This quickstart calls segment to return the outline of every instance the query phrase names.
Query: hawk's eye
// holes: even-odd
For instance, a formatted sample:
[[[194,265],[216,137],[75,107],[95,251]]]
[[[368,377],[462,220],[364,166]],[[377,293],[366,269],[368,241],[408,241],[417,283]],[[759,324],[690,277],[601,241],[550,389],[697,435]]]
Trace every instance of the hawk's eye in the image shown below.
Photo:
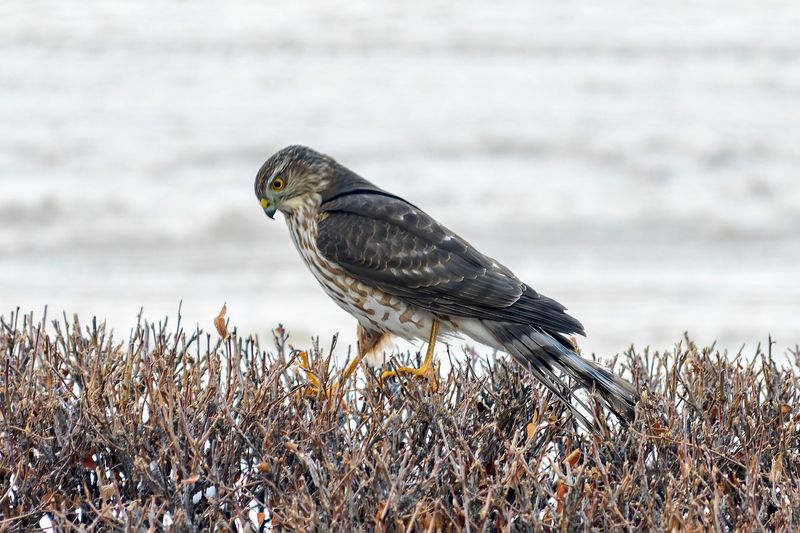
[[[274,191],[281,191],[285,186],[285,180],[280,177],[276,177],[271,183],[271,189]]]

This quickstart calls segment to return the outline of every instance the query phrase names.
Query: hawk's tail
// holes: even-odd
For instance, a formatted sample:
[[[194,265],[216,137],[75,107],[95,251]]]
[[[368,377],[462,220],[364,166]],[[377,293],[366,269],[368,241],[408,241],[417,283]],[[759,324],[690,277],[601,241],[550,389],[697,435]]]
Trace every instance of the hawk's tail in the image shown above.
[[[485,324],[505,350],[520,363],[527,368],[550,390],[590,427],[593,427],[564,394],[565,384],[553,371],[554,367],[577,381],[583,387],[596,390],[611,410],[621,419],[626,422],[631,422],[634,418],[637,395],[632,385],[622,378],[595,364],[580,357],[572,348],[568,340],[558,334],[549,334],[538,328],[522,324],[487,322]],[[575,396],[573,389],[567,395],[589,410],[585,403]]]

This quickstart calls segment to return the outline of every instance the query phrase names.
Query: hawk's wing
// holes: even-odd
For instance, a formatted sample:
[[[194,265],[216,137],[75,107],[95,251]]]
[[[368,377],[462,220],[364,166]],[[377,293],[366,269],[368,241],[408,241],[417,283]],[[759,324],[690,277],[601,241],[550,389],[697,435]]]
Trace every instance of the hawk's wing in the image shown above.
[[[331,199],[322,204],[316,244],[322,255],[358,280],[438,315],[475,318],[534,325],[555,333],[583,333],[583,328],[577,320],[564,313],[565,308],[556,301],[540,295],[523,283],[507,268],[479,252],[463,239],[437,222],[421,210],[399,198],[382,192],[360,191]]]

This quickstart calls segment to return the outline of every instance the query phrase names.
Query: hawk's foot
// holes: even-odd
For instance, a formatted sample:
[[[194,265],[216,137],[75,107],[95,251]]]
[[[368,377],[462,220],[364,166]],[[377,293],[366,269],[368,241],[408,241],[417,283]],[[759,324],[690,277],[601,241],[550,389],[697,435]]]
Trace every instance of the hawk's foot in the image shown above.
[[[432,361],[426,361],[420,368],[406,367],[400,367],[394,370],[388,371],[384,371],[379,378],[379,382],[381,387],[385,381],[393,377],[399,378],[403,374],[416,376],[428,379],[434,392],[438,390],[438,382],[434,365]]]
[[[299,351],[294,355],[299,359],[298,366],[306,373],[307,377],[308,383],[302,387],[302,394],[308,397],[317,398],[321,396],[323,388],[319,379],[314,371],[309,364],[307,352],[303,351]],[[336,390],[336,385],[335,385],[324,390],[324,396],[328,401],[332,397]]]
[[[393,376],[398,377],[402,374],[409,374],[430,379],[431,387],[434,392],[438,390],[438,384],[434,362],[434,349],[439,330],[439,322],[436,318],[432,322],[427,352],[421,368],[401,367],[391,371],[386,371],[382,373],[378,381],[382,385],[385,380]]]

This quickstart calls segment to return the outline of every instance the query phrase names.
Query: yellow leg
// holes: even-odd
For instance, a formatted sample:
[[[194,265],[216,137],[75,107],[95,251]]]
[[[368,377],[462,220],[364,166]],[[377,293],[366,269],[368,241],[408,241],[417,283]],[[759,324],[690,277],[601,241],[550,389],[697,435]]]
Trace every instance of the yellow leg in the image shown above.
[[[305,351],[297,352],[297,356],[300,360],[299,367],[306,372],[309,383],[303,389],[306,395],[312,397],[317,397],[322,389],[320,381],[310,366],[308,361],[308,357]],[[363,358],[363,355],[359,354],[350,363],[345,370],[340,378],[340,380],[325,390],[325,395],[327,399],[331,398],[337,390],[340,385],[344,383],[355,371]]]
[[[307,352],[303,351],[299,351],[296,355],[299,360],[298,366],[306,373],[308,381],[307,385],[303,387],[304,394],[311,397],[317,397],[321,389],[321,384],[319,379],[309,364]],[[326,396],[329,398],[332,391],[329,388],[326,392]]]
[[[424,360],[420,368],[404,367],[397,368],[396,370],[383,372],[380,377],[381,384],[390,377],[398,377],[402,374],[409,374],[426,378],[430,380],[432,388],[435,392],[438,388],[435,369],[433,362],[434,350],[439,330],[439,324],[438,320],[434,319],[432,325],[428,345],[428,349]]]

